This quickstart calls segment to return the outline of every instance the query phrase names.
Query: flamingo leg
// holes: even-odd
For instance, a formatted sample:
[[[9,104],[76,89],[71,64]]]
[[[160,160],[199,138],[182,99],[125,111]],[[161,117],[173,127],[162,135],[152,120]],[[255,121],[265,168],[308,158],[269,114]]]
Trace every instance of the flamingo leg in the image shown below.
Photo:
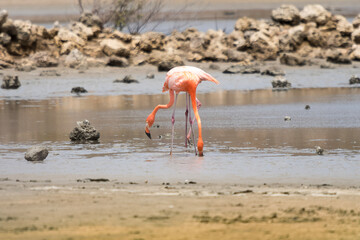
[[[192,136],[193,141],[194,145],[195,155],[197,155],[197,150],[195,144],[195,138],[194,134],[193,125],[194,122],[191,116],[191,109],[189,109],[189,131],[186,138],[189,143],[190,143],[190,137]],[[188,95],[188,99],[190,103],[190,95]]]
[[[194,91],[189,92],[191,99],[193,109],[195,117],[197,121],[199,134],[198,137],[198,141],[197,146],[199,154],[199,156],[203,156],[203,147],[202,132],[201,121],[200,117],[198,113],[196,97],[196,88],[192,90]]]
[[[187,148],[187,144],[188,140],[187,135],[187,129],[188,115],[189,111],[188,98],[188,93],[186,93],[186,104],[185,119],[185,148]]]
[[[174,107],[172,117],[171,119],[172,123],[172,135],[171,144],[171,148],[170,155],[172,155],[173,144],[174,136],[174,131],[175,115],[176,105],[178,94],[179,93],[176,93],[175,98]]]

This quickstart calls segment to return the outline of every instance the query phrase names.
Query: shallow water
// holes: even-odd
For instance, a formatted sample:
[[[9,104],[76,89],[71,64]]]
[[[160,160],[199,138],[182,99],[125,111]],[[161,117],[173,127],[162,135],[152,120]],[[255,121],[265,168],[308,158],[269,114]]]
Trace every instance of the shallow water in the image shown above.
[[[203,128],[205,157],[195,157],[193,148],[184,148],[184,95],[179,96],[176,114],[174,152],[172,156],[169,155],[171,124],[171,110],[158,111],[156,122],[160,127],[152,129],[153,140],[149,140],[144,133],[145,119],[156,104],[165,103],[169,100],[167,94],[155,95],[119,95],[75,97],[71,96],[33,100],[18,99],[10,97],[0,100],[0,177],[23,179],[65,179],[72,180],[89,177],[103,177],[122,181],[181,182],[187,179],[199,182],[244,183],[288,183],[335,184],[356,185],[360,179],[358,172],[360,165],[360,88],[307,88],[284,91],[273,91],[269,89],[243,90],[223,90],[215,92],[199,93],[198,97],[203,104],[200,111]],[[101,133],[100,144],[72,144],[67,136],[75,126],[77,120],[88,119]],[[43,163],[32,163],[24,160],[24,154],[27,148],[36,144],[45,144],[52,148],[48,157]],[[321,156],[315,154],[315,145],[325,148],[325,154]],[[283,121],[286,115],[291,116],[292,121]],[[303,109],[306,104],[311,106],[310,110]]]

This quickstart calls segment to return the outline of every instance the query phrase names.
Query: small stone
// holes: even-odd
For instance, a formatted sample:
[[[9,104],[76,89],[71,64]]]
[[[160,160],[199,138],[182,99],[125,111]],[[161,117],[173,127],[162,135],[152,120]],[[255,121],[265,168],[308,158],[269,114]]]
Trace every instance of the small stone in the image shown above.
[[[19,82],[18,76],[14,76],[6,75],[3,77],[3,81],[1,87],[1,88],[6,89],[16,89],[20,87],[21,85],[20,80]]]
[[[134,79],[133,79],[131,75],[128,75],[126,76],[122,79],[117,79],[112,82],[117,83],[128,83],[126,84],[135,83],[139,83],[139,81]]]
[[[44,146],[34,146],[30,148],[29,148],[26,153],[25,155],[25,159],[29,161],[43,161],[48,155],[48,148]]]
[[[316,154],[321,155],[323,155],[324,150],[319,146],[316,146]]]
[[[148,73],[150,74],[147,74],[146,78],[151,79],[152,79],[156,76],[152,73]]]
[[[291,121],[291,117],[289,116],[285,116],[284,119],[284,121]]]
[[[307,110],[311,109],[310,108],[310,105],[306,105],[305,108]]]
[[[350,78],[349,83],[350,85],[355,84],[359,84],[360,82],[360,78],[356,75],[354,75]]]

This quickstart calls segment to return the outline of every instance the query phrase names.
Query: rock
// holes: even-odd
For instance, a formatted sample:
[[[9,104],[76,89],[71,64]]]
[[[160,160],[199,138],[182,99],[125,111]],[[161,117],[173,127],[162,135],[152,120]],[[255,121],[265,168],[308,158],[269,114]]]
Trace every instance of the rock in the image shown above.
[[[245,74],[261,73],[260,72],[260,68],[255,66],[246,66],[238,64],[234,65],[233,65],[223,71],[223,73],[232,74],[240,73]]]
[[[0,28],[1,28],[3,24],[7,21],[8,16],[8,12],[7,11],[3,9],[3,10],[0,11]]]
[[[360,45],[354,45],[351,51],[350,57],[351,59],[356,61],[360,61]]]
[[[61,45],[60,54],[63,55],[67,55],[74,49],[78,46],[76,43],[72,42],[66,42]]]
[[[31,56],[30,55],[30,60],[34,61],[37,67],[55,67],[59,65],[58,60],[57,60],[48,53],[49,52],[43,51],[39,51],[41,52],[37,52]]]
[[[105,67],[107,65],[108,61],[104,59],[101,59],[89,57],[86,59],[87,65],[90,68],[96,67],[94,68]]]
[[[16,27],[17,36],[16,37],[21,46],[28,47],[32,46],[36,41],[37,40],[36,36],[33,31],[32,32],[33,27],[30,21],[15,20],[14,22],[14,26]]]
[[[291,117],[289,116],[285,116],[284,119],[284,121],[291,121]]]
[[[66,57],[64,62],[65,66],[72,68],[78,68],[82,67],[87,68],[87,64],[86,57],[77,49],[73,49]]]
[[[276,76],[271,82],[273,88],[289,88],[291,87],[291,83],[282,76]]]
[[[249,40],[250,47],[255,58],[259,60],[276,60],[279,49],[277,45],[278,41],[275,40],[277,39],[271,39],[266,33],[262,32],[254,32],[256,33],[252,34]]]
[[[17,34],[17,30],[12,20],[11,19],[7,19],[2,25],[1,30],[1,32],[7,33],[10,36],[14,38],[16,38]]]
[[[318,4],[313,4],[315,5],[306,5],[302,11],[300,13],[301,22],[302,21],[306,23],[309,22],[314,22],[318,24],[319,25],[324,25],[329,21],[331,17],[331,13],[326,10],[323,6]]]
[[[356,75],[354,75],[350,78],[349,83],[351,85],[356,84],[360,84],[360,78]]]
[[[90,40],[94,35],[92,28],[88,27],[82,23],[80,22],[72,22],[69,27],[72,32],[76,34],[80,37],[86,41],[86,40]]]
[[[306,64],[306,60],[299,56],[295,54],[291,53],[285,53],[280,56],[280,63],[285,65],[294,66],[304,66]]]
[[[43,146],[34,146],[30,148],[29,148],[25,154],[25,159],[29,161],[43,161],[48,155],[49,151],[47,147]]]
[[[150,73],[146,75],[146,78],[150,79],[154,79],[155,75],[152,73]]]
[[[92,126],[88,120],[83,120],[85,121],[79,121],[77,122],[77,126],[71,131],[69,137],[71,141],[76,142],[97,142],[100,137],[100,133]]]
[[[70,31],[70,30],[63,28],[61,28],[58,32],[57,37],[63,42],[72,42],[77,44],[81,46],[83,46],[85,45],[85,41],[75,33]]]
[[[343,36],[351,36],[351,35],[354,30],[353,25],[349,22],[348,22],[346,18],[340,15],[336,15],[335,18],[337,22],[336,30]]]
[[[359,14],[353,19],[352,23],[354,28],[356,28],[360,27],[360,14]]]
[[[310,105],[306,105],[305,108],[305,110],[310,110]]]
[[[103,27],[103,23],[99,16],[92,14],[94,13],[88,12],[83,12],[80,17],[78,21],[89,27],[93,27],[95,26],[100,28],[101,30]]]
[[[71,93],[77,93],[75,94],[80,95],[80,93],[87,93],[88,92],[85,88],[81,87],[73,87],[71,91]]]
[[[139,81],[134,79],[133,79],[131,75],[128,75],[126,76],[122,79],[121,80],[119,79],[112,81],[115,83],[128,83],[126,84],[135,83],[139,83]]]
[[[43,70],[39,75],[39,76],[43,76],[44,78],[44,76],[48,77],[57,76],[61,76],[61,74],[56,70],[53,69],[49,70]]]
[[[19,82],[18,76],[14,76],[6,75],[3,78],[3,79],[1,87],[3,89],[16,89],[20,87],[21,85],[20,80]]]
[[[129,63],[127,59],[123,57],[111,56],[109,59],[108,63],[107,64],[108,66],[119,67],[125,67],[129,66]]]
[[[163,33],[153,32],[147,32],[141,35],[139,45],[139,49],[146,52],[150,52],[154,49],[161,50],[163,49],[165,35]]]
[[[283,70],[278,67],[274,66],[271,66],[261,71],[261,75],[278,76],[284,76],[285,74],[284,70]]]
[[[279,22],[280,24],[284,24],[295,25],[299,24],[300,20],[300,14],[298,9],[293,5],[281,5],[279,8],[272,10],[272,14],[271,17],[275,22]]]
[[[158,70],[159,72],[164,71],[168,71],[173,68],[177,66],[185,65],[180,56],[176,55],[167,55],[166,58],[165,58],[159,62],[158,66]]]
[[[241,32],[250,31],[258,31],[259,29],[258,23],[257,20],[250,18],[246,17],[242,17],[237,20],[234,27],[236,31],[243,31]]]
[[[148,56],[143,54],[137,54],[136,56],[132,57],[131,61],[133,65],[137,66],[144,65],[148,60]]]
[[[235,62],[244,61],[248,59],[252,60],[252,56],[250,55],[246,52],[242,52],[229,48],[224,51],[224,54],[228,57],[228,61],[233,61]]]
[[[24,59],[22,60],[18,63],[16,65],[15,70],[20,71],[28,72],[32,71],[36,69],[36,64],[35,62],[28,59]]]
[[[117,55],[115,56],[124,57],[129,57],[130,53],[130,51],[128,47],[123,43],[120,41],[116,39],[105,39],[100,42],[100,46],[101,46],[104,53],[108,56]]]
[[[2,47],[0,43],[0,60],[8,64],[9,67],[11,67],[11,66],[14,62],[14,60],[12,56],[10,55],[6,49],[7,48]]]
[[[319,155],[323,155],[324,150],[319,146],[316,146],[316,154]]]
[[[325,69],[335,69],[335,65],[333,64],[328,63],[324,63],[320,65],[320,68]]]
[[[326,60],[333,63],[340,64],[350,64],[352,63],[351,58],[345,55],[340,51],[336,49],[333,50],[329,49],[326,53]]]
[[[358,29],[355,29],[351,35],[352,41],[357,44],[360,44],[360,28],[356,28]]]
[[[0,34],[0,45],[1,45],[5,46],[11,43],[11,38],[7,33],[3,32],[1,33]]]
[[[122,42],[129,43],[132,41],[132,35],[130,34],[124,33],[120,31],[116,30],[112,33],[112,34],[114,38],[115,38],[122,41]]]

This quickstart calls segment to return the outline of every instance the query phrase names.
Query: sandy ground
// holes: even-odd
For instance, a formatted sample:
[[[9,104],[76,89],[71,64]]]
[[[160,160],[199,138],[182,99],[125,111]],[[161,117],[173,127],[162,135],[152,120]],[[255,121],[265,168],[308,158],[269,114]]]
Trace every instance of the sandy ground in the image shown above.
[[[100,182],[91,182],[85,179],[64,183],[57,183],[49,181],[39,182],[35,180],[25,182],[13,179],[3,179],[0,183],[0,239],[146,239],[357,239],[360,234],[360,192],[358,188],[336,188],[327,185],[315,186],[293,186],[269,185],[252,186],[204,184],[166,183],[161,184],[141,183],[121,183],[116,181]]]

